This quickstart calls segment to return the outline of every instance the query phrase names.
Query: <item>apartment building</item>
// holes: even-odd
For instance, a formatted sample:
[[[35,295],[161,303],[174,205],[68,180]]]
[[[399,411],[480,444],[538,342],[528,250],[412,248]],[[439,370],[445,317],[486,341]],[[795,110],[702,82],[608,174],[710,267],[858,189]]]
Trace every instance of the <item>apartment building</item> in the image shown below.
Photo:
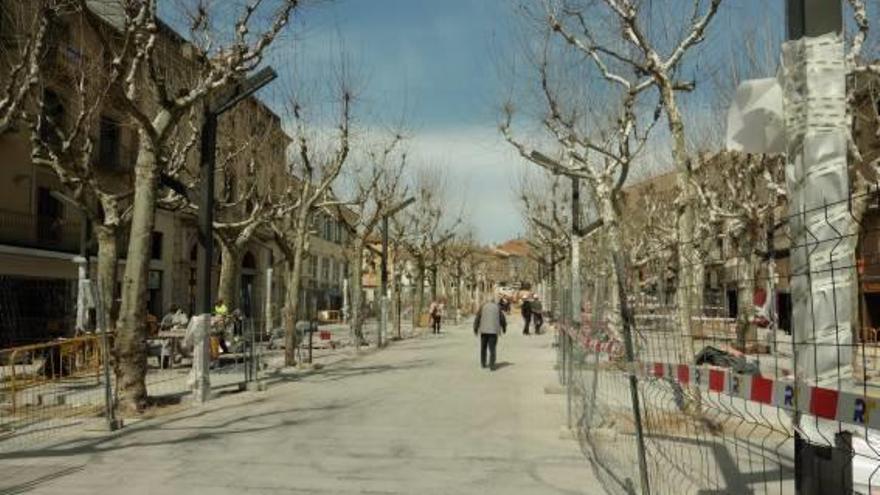
[[[0,184],[4,185],[0,197],[0,346],[69,335],[73,332],[80,253],[85,221],[81,210],[65,199],[68,193],[50,167],[32,161],[31,127],[22,125],[0,137]],[[248,98],[221,118],[218,134],[218,169],[215,178],[217,203],[228,205],[215,213],[219,222],[245,219],[254,202],[243,191],[256,191],[258,197],[283,188],[289,183],[286,152],[290,139],[284,132],[280,118],[257,98]],[[199,277],[199,250],[195,213],[159,205],[153,234],[147,302],[150,313],[162,315],[172,303],[194,313]],[[44,121],[64,125],[77,115],[81,103],[74,89],[77,73],[85,66],[102,67],[101,45],[81,13],[71,13],[54,19],[43,62],[43,73],[49,75],[37,90],[42,92]],[[96,144],[89,165],[95,176],[107,190],[123,192],[131,188],[138,141],[136,128],[110,97],[96,113],[90,132]],[[305,277],[304,312],[342,308],[342,281],[348,272],[346,254],[347,232],[327,214],[316,221],[316,234],[309,243],[310,263]],[[278,318],[283,300],[283,270],[277,269],[282,260],[268,231],[258,230],[236,262],[240,269],[235,281],[237,300],[228,302],[256,320],[264,319],[267,287],[272,289],[273,318]],[[190,45],[168,25],[160,25],[159,47],[168,76],[185,78],[195,63]],[[28,2],[5,2],[1,3],[0,57],[9,57],[24,41],[23,24],[13,21],[27,15]],[[111,31],[121,17],[114,2],[93,2],[93,11]],[[182,178],[198,178],[198,145],[187,156]],[[91,273],[94,277],[96,248],[92,236],[85,236]],[[222,251],[217,245],[211,283],[217,288]],[[247,151],[224,163],[225,152],[250,141]],[[124,265],[127,239],[124,228],[118,243],[120,267]],[[266,278],[274,272],[272,284]],[[180,143],[186,139],[181,129]],[[5,76],[0,70],[0,85]]]

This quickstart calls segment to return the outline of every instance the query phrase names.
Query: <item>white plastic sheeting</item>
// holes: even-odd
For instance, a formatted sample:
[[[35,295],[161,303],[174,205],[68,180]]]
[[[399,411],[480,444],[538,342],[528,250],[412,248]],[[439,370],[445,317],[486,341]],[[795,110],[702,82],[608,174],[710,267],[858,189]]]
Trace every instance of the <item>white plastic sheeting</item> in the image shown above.
[[[726,140],[726,146],[728,150],[750,153],[765,153],[776,154],[785,152],[785,134],[783,108],[782,86],[776,78],[746,80],[738,86],[735,98],[728,112]]]
[[[791,250],[791,279],[796,366],[797,377],[805,383],[837,389],[841,380],[849,380],[851,376],[852,310],[854,259],[854,247],[848,237],[852,221],[848,209],[847,199],[850,193],[846,156],[848,138],[844,50],[841,38],[835,34],[787,42],[783,46],[784,109],[788,156],[786,174],[789,191]]]

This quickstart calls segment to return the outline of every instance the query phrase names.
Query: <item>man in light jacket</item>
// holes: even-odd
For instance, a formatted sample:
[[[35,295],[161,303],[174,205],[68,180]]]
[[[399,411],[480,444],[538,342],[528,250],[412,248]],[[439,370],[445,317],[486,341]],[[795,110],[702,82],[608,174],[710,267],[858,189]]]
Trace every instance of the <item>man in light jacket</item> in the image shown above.
[[[482,368],[487,368],[487,362],[486,357],[488,347],[489,357],[488,368],[494,372],[495,368],[497,340],[500,333],[506,333],[506,320],[499,305],[493,300],[484,304],[477,313],[474,322],[474,335],[479,334],[481,339],[480,348],[480,359]]]

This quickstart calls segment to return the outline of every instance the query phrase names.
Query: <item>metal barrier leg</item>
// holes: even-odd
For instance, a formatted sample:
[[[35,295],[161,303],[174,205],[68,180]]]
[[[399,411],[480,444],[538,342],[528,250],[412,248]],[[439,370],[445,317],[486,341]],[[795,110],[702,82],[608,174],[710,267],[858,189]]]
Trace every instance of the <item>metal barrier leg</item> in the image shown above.
[[[628,377],[636,436],[641,484],[641,494],[646,495],[650,494],[649,480],[640,404],[637,379],[633,366],[635,365],[635,355],[632,336],[632,330],[634,322],[634,318],[629,306],[625,289],[623,284],[624,279],[623,262],[619,253],[615,251],[613,255],[617,281],[620,308],[623,318],[623,333],[626,359],[630,368],[628,372]]]

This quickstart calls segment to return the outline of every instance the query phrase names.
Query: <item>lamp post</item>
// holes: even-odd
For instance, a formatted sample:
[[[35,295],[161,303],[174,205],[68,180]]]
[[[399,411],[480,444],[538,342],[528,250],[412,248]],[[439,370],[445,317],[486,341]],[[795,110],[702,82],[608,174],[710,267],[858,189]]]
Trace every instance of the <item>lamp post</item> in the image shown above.
[[[387,328],[389,295],[388,292],[388,248],[389,236],[389,218],[415,202],[415,198],[411,197],[404,201],[390,208],[382,217],[382,241],[381,264],[381,291],[379,328],[377,334],[377,347],[383,347],[383,336]]]
[[[208,336],[211,323],[212,303],[212,289],[211,278],[213,255],[214,186],[216,157],[216,145],[218,120],[221,115],[275,79],[278,74],[270,67],[266,67],[231,88],[205,107],[201,131],[200,161],[201,195],[199,202],[198,235],[203,252],[202,263],[200,299],[198,305],[199,314],[194,341],[199,343],[195,346],[193,359],[194,385],[194,397],[197,402],[205,402],[208,398],[210,390],[208,348]]]

